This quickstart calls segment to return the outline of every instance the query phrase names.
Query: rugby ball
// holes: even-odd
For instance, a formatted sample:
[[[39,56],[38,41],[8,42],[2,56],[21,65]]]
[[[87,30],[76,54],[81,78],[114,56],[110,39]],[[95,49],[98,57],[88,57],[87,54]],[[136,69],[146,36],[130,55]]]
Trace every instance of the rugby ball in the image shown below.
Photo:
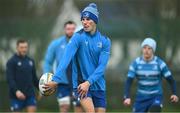
[[[55,91],[55,89],[49,90],[50,91],[45,91],[44,87],[44,83],[45,84],[51,81],[53,76],[53,74],[51,73],[46,73],[42,75],[39,81],[39,90],[41,94],[45,96],[49,96],[53,94]]]

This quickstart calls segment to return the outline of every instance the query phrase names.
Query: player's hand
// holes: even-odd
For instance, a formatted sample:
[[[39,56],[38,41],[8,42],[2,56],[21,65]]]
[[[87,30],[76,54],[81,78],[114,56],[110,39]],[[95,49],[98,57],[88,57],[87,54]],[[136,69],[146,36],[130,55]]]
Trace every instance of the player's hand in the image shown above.
[[[48,82],[46,85],[45,83],[43,87],[45,90],[45,92],[51,90],[55,90],[58,84],[59,83],[53,82],[55,81],[52,81]]]
[[[81,99],[82,99],[87,96],[88,91],[90,86],[90,83],[87,81],[85,81],[85,82],[79,85],[78,88],[78,92]]]
[[[171,95],[170,99],[171,101],[171,102],[175,103],[179,101],[179,98],[175,95]]]
[[[16,97],[21,100],[25,100],[26,98],[26,96],[19,90],[17,90],[16,93]]]
[[[125,106],[130,106],[131,104],[131,99],[130,98],[126,98],[123,103]]]

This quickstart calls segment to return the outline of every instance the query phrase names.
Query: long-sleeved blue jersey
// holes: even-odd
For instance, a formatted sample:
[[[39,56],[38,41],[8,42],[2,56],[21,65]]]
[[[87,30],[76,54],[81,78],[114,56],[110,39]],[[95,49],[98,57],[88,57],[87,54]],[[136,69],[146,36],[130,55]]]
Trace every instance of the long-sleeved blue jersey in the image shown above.
[[[68,38],[67,40],[66,36],[63,36],[51,42],[46,53],[43,67],[43,71],[44,73],[51,72],[54,70],[52,69],[53,67],[54,62],[56,61],[56,63],[57,67],[62,59],[62,57],[64,53],[66,46],[68,43]],[[66,84],[70,83],[69,82],[67,77],[67,73],[65,72],[63,72],[62,75],[63,75],[61,79],[62,79],[61,83]]]
[[[89,81],[90,85],[91,83],[90,90],[105,90],[105,82],[104,75],[106,66],[110,56],[110,50],[111,44],[110,39],[102,35],[101,34],[98,30],[92,36],[90,33],[86,32],[83,29],[76,33],[75,33],[69,42],[67,46],[63,57],[62,60],[59,65],[57,71],[53,77],[53,81],[60,83],[62,80],[63,73],[65,72],[68,65],[72,59],[76,64],[77,65],[73,65],[73,88],[77,88],[78,84],[78,79],[80,75],[84,82],[85,81]]]
[[[6,75],[9,86],[10,97],[12,98],[16,98],[15,92],[18,90],[22,91],[27,97],[30,96],[34,96],[34,85],[37,89],[39,83],[38,79],[36,75],[36,72],[34,60],[28,57],[29,56],[21,57],[16,54],[10,58],[7,63],[6,71]]]
[[[166,80],[170,81],[171,89],[172,87],[172,91],[175,95],[176,91],[176,88],[175,83],[171,75],[171,73],[167,66],[165,62],[158,57],[156,56],[154,56],[154,57],[151,61],[147,62],[142,58],[144,57],[139,57],[135,60],[133,62],[130,66],[129,69],[128,73],[128,77],[126,85],[125,94],[125,98],[128,98],[129,96],[129,87],[131,87],[127,84],[131,84],[133,78],[134,79],[136,76],[138,84],[137,91],[137,96],[139,96],[140,95],[142,99],[142,95],[144,97],[148,97],[156,95],[162,95],[162,79],[163,77],[167,79]]]

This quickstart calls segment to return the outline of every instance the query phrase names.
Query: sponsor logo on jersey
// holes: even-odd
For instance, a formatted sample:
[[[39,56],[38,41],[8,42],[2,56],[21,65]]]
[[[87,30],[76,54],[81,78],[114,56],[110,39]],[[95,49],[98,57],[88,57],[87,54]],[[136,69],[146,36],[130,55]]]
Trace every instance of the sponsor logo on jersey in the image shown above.
[[[87,46],[88,45],[88,41],[85,41],[85,45]]]
[[[22,64],[20,61],[16,64],[19,66],[23,65]]]
[[[98,42],[97,45],[98,48],[102,48],[102,42]]]
[[[29,61],[29,65],[32,66],[33,66],[33,62],[31,61]]]

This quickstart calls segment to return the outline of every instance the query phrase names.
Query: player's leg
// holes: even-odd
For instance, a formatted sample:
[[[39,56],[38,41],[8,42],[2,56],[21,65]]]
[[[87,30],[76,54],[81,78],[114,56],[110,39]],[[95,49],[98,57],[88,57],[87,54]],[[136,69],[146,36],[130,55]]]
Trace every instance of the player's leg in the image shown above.
[[[147,112],[147,110],[146,105],[145,107],[142,103],[138,102],[135,102],[134,106],[133,107],[133,113],[142,113]]]
[[[80,100],[81,107],[82,107],[84,112],[89,113],[95,113],[94,105],[93,102],[91,93],[89,90],[86,97],[82,99],[80,99],[80,95],[78,93],[77,89],[74,89],[75,97],[79,102]]]
[[[95,108],[95,112],[98,113],[105,113],[106,111],[106,109],[104,108]]]
[[[68,112],[70,108],[70,104],[71,98],[70,99],[71,94],[71,90],[69,86],[70,85],[60,84],[58,85],[57,94],[57,99],[59,106],[59,111],[62,113],[67,113]]]
[[[80,100],[81,105],[86,113],[95,113],[94,105],[91,97],[87,97]]]
[[[159,105],[152,105],[149,110],[149,112],[156,113],[160,113],[161,111],[161,106]]]
[[[82,107],[80,106],[74,106],[74,112],[77,113],[83,113],[84,111]]]
[[[95,108],[95,112],[100,113],[105,113],[106,111],[106,95],[105,91],[91,91],[93,102]]]
[[[133,107],[133,113],[143,113],[148,112],[148,109],[151,103],[151,99],[142,99],[140,100],[136,99]]]
[[[156,113],[160,113],[162,109],[162,96],[157,96],[153,99],[152,104],[149,109],[149,112]]]
[[[78,97],[75,95],[75,91],[73,91],[72,94],[72,102],[74,110],[75,113],[83,113],[84,110],[83,109],[81,105],[79,99],[78,101]]]
[[[20,113],[23,109],[24,106],[23,105],[24,101],[16,99],[12,99],[10,100],[11,106],[10,108],[13,113]]]
[[[27,112],[30,113],[35,113],[36,111],[36,106],[27,106]]]
[[[58,96],[57,100],[59,105],[59,111],[62,113],[67,113],[69,111],[70,107],[70,96],[66,96],[64,97],[59,98]]]
[[[32,97],[27,97],[27,99],[25,101],[25,105],[28,113],[35,113],[37,108],[36,109],[37,103],[35,96],[30,96]]]

